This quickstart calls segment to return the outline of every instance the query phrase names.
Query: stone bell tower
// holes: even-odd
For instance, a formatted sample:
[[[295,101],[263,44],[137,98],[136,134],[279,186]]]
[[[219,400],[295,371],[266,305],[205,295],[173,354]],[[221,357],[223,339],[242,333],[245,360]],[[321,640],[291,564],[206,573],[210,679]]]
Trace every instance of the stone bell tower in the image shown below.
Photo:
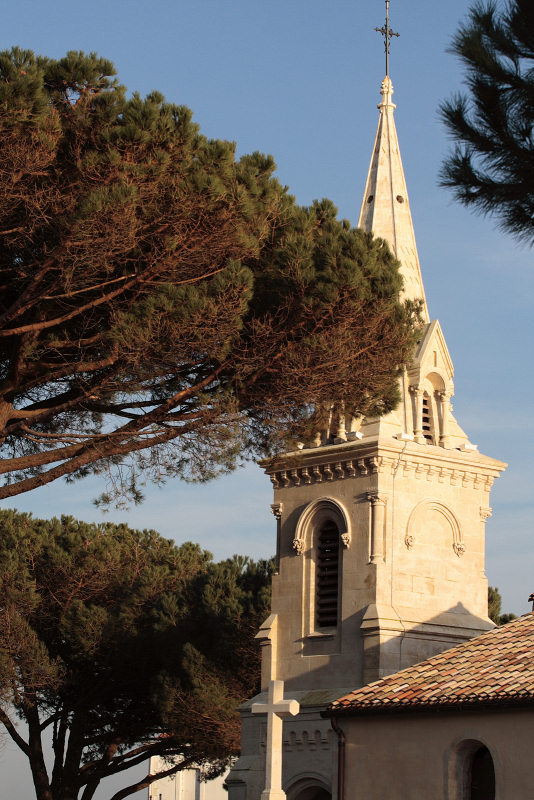
[[[487,582],[484,571],[484,525],[490,514],[490,488],[506,465],[479,453],[453,416],[450,399],[454,392],[452,361],[439,323],[428,315],[406,185],[395,128],[392,80],[387,76],[382,83],[378,126],[358,226],[385,239],[401,263],[405,297],[422,301],[425,329],[413,360],[401,379],[401,403],[396,410],[381,418],[334,418],[316,446],[285,455],[267,469],[274,487],[273,511],[278,524],[277,573],[273,578],[272,614],[257,635],[262,644],[262,689],[270,679],[284,680],[287,691],[300,702],[300,715],[285,724],[283,785],[289,800],[316,800],[332,796],[335,770],[335,735],[319,714],[328,702],[350,690],[406,667],[492,627],[487,615]],[[228,781],[231,800],[259,799],[262,787],[262,724],[243,708],[243,752]]]

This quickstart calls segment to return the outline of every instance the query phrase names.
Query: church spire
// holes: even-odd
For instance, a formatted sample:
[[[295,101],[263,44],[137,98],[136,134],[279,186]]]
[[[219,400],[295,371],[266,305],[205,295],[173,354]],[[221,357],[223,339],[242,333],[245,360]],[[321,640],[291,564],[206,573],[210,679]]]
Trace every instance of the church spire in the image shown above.
[[[378,127],[359,219],[358,227],[386,240],[401,264],[401,271],[404,281],[404,297],[414,300],[421,299],[423,303],[423,315],[426,322],[430,319],[428,314],[407,191],[393,113],[396,106],[392,101],[393,88],[391,80],[387,74],[381,85],[382,102],[377,106],[380,112]],[[386,48],[390,40],[386,38]]]

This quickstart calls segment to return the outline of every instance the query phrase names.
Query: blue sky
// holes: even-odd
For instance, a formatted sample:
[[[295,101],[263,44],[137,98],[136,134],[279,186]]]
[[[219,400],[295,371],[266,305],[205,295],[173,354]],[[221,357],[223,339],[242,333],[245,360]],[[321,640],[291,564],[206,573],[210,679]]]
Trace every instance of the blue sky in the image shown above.
[[[190,106],[205,135],[237,141],[238,154],[258,150],[274,154],[280,179],[303,205],[318,197],[331,197],[344,217],[356,224],[376,128],[380,85],[384,72],[383,41],[373,29],[384,22],[384,0],[164,0],[51,1],[19,0],[3,8],[0,49],[19,45],[56,58],[70,49],[92,50],[114,61],[122,84],[143,94],[157,88],[171,101]],[[527,612],[527,597],[534,589],[534,561],[532,539],[534,470],[532,463],[534,389],[532,311],[534,296],[533,253],[496,229],[495,220],[480,218],[454,203],[449,193],[437,187],[437,172],[449,145],[437,112],[438,103],[461,88],[462,76],[458,62],[445,49],[470,3],[459,0],[391,0],[391,25],[401,36],[392,42],[390,72],[395,89],[396,119],[430,315],[440,319],[455,367],[454,413],[480,451],[510,464],[492,490],[493,517],[487,522],[487,572],[490,583],[500,587],[505,611]],[[127,513],[111,510],[105,518],[138,527],[152,527],[177,541],[195,540],[221,558],[238,551],[262,558],[274,552],[274,519],[270,516],[271,488],[268,478],[252,465],[205,487],[173,483],[160,490],[147,487],[145,504]],[[94,521],[104,518],[90,502],[104,487],[94,480],[70,484],[58,483],[2,504],[46,517],[63,513]],[[7,768],[1,759],[0,774]]]

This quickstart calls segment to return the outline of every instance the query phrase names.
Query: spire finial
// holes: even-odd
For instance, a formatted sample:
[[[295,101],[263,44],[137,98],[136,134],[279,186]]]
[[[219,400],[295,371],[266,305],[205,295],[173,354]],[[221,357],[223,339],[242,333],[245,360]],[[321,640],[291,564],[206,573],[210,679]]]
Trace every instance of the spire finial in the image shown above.
[[[390,0],[385,0],[386,4],[386,24],[381,28],[375,27],[375,30],[384,36],[386,63],[386,77],[389,77],[389,64],[390,42],[392,36],[399,37],[400,34],[391,30],[389,23],[389,12]]]

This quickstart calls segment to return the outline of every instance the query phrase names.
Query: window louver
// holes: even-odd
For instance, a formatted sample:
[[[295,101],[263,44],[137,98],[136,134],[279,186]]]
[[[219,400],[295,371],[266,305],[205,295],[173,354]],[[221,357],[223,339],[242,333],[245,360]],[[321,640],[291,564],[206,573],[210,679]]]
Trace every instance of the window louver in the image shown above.
[[[422,425],[423,435],[425,439],[431,443],[433,443],[433,438],[431,426],[431,418],[430,413],[429,398],[426,392],[423,397],[422,408]]]
[[[316,622],[318,627],[332,627],[337,625],[338,615],[338,585],[339,563],[339,533],[336,525],[332,522],[328,522],[322,527],[318,538],[316,568]]]

